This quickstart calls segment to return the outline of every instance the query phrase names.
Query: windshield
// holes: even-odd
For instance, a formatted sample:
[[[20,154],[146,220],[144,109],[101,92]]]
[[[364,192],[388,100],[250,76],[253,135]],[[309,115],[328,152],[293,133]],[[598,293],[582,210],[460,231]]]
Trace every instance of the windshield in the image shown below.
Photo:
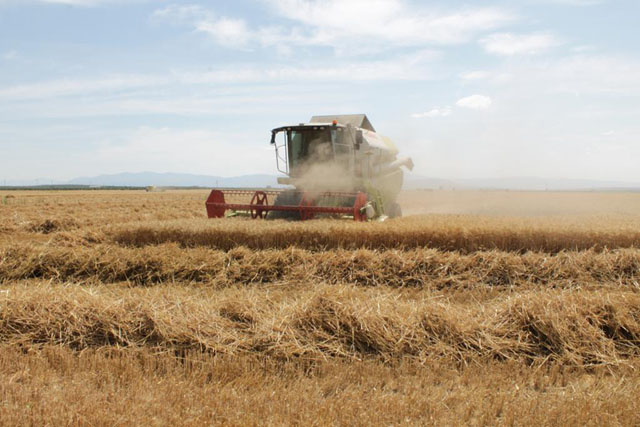
[[[319,127],[317,128],[293,129],[287,131],[287,154],[289,166],[288,171],[290,176],[300,175],[314,165],[340,162],[350,151],[350,147],[344,144],[344,131],[341,127],[334,128]]]
[[[333,150],[329,131],[325,129],[321,129],[315,130],[311,129],[309,130],[293,130],[289,131],[289,156],[290,168],[292,171],[298,168],[307,162],[318,163],[326,162],[331,160],[333,156]]]

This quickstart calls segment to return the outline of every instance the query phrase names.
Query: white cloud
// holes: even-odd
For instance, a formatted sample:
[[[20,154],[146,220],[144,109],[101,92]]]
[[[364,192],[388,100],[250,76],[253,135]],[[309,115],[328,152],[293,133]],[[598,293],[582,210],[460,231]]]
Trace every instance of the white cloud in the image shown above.
[[[331,0],[322,1],[312,0],[275,0],[264,3],[279,15],[292,22],[289,26],[264,25],[253,28],[240,19],[216,16],[214,12],[199,7],[171,5],[155,12],[152,16],[190,24],[194,29],[207,33],[218,43],[228,46],[229,37],[243,41],[235,46],[252,42],[265,46],[301,45],[318,46],[328,46],[353,52],[356,47],[359,51],[365,45],[374,50],[385,47],[400,46],[423,46],[427,44],[449,44],[469,41],[481,32],[498,28],[514,19],[509,13],[493,8],[472,8],[449,12],[442,12],[410,4],[403,0],[353,0],[349,1]]]
[[[228,47],[244,47],[247,43],[256,38],[255,32],[249,29],[244,20],[218,16],[213,12],[198,5],[179,5],[173,4],[154,11],[152,15],[153,19],[169,22],[174,25],[188,25],[193,27],[195,31],[207,34],[215,43]]]
[[[105,91],[113,93],[124,90],[136,88],[156,86],[166,84],[170,81],[168,76],[136,75],[123,75],[121,76],[114,76],[92,79],[70,79],[47,81],[0,88],[0,99],[12,99],[19,100],[82,95]]]
[[[587,53],[596,51],[598,49],[596,46],[592,45],[579,45],[571,48],[571,51],[577,53]]]
[[[152,19],[166,20],[174,24],[179,24],[190,23],[193,21],[199,21],[213,18],[213,15],[207,10],[201,6],[197,5],[179,5],[173,4],[167,6],[164,8],[155,10],[152,15]]]
[[[426,112],[419,113],[415,113],[410,116],[413,118],[427,118],[444,117],[449,116],[452,112],[451,107],[447,106],[442,108],[438,107],[432,109]]]
[[[419,81],[431,79],[429,66],[433,58],[431,52],[427,51],[376,61],[344,62],[335,61],[331,66],[311,64],[303,67],[289,66],[266,66],[258,64],[225,66],[207,72],[197,71],[176,71],[164,74],[138,74],[105,76],[92,79],[66,79],[46,81],[4,87],[0,87],[0,99],[25,100],[33,99],[56,98],[71,96],[87,96],[93,94],[107,92],[113,95],[131,92],[138,89],[152,89],[156,87],[248,83],[332,82],[358,82],[396,80],[408,80]]]
[[[18,54],[17,51],[13,50],[11,50],[6,52],[2,55],[2,59],[7,60],[11,60],[16,58]]]
[[[221,18],[219,19],[199,22],[196,26],[197,31],[203,32],[211,36],[215,41],[217,43],[224,46],[245,46],[253,36],[243,20],[226,18]]]
[[[499,33],[490,35],[480,40],[480,43],[488,53],[506,56],[524,54],[535,54],[543,52],[559,44],[558,40],[551,34],[543,33],[525,34]]]
[[[459,76],[463,80],[481,80],[489,78],[491,74],[485,71],[475,70],[477,71],[472,71],[463,73]]]
[[[487,96],[475,94],[471,96],[459,99],[456,103],[457,106],[476,110],[485,110],[491,107],[492,103],[492,99]]]
[[[418,45],[426,43],[459,43],[468,40],[479,32],[493,29],[513,20],[512,16],[500,10],[488,8],[462,9],[450,12],[436,11],[400,0],[353,0],[349,1],[335,0],[320,1],[314,0],[277,0],[269,2],[281,15],[312,29],[310,42],[334,46],[356,39],[371,42],[382,41],[397,45]]]

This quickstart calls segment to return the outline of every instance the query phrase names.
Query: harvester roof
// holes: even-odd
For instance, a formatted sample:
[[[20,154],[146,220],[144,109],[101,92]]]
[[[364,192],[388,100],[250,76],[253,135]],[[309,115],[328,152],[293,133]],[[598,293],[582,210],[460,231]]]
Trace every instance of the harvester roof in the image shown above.
[[[310,123],[331,123],[335,120],[337,120],[339,124],[346,125],[350,124],[354,126],[369,130],[375,132],[375,130],[371,124],[369,120],[365,114],[351,114],[347,115],[332,115],[312,116]]]

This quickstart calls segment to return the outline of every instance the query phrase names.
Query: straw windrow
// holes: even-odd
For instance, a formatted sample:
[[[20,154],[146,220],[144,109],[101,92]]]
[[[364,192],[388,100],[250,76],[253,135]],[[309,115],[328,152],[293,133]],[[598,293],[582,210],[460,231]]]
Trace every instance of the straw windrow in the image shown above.
[[[234,290],[221,294],[203,292],[196,296],[172,287],[163,287],[152,290],[107,290],[32,284],[11,287],[3,302],[4,307],[0,315],[0,338],[3,342],[29,346],[43,344],[63,345],[76,349],[116,346],[198,350],[220,354],[260,354],[282,360],[298,358],[321,360],[331,357],[354,359],[371,358],[385,360],[404,358],[426,359],[435,357],[450,360],[533,360],[549,358],[573,365],[614,364],[640,355],[640,295],[624,291],[533,291],[488,302],[448,302],[437,299],[400,298],[391,291],[375,292],[342,285],[317,285],[312,289],[299,289],[298,295],[283,294],[270,297],[268,291]]]

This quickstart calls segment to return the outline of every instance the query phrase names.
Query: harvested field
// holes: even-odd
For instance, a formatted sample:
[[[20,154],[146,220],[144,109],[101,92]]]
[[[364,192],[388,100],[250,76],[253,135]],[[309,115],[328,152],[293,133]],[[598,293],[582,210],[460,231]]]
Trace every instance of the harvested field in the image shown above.
[[[436,362],[424,365],[402,362],[397,365],[385,365],[375,362],[322,362],[310,368],[294,364],[282,364],[251,358],[224,358],[196,352],[185,353],[180,359],[169,353],[106,348],[78,353],[63,347],[46,346],[35,352],[26,353],[12,347],[0,349],[0,395],[5,403],[0,406],[0,416],[6,425],[42,424],[113,425],[119,423],[157,425],[201,425],[211,424],[254,425],[258,424],[337,425],[441,424],[452,425],[466,423],[479,425],[496,424],[573,425],[635,425],[640,421],[636,406],[639,397],[638,367],[618,368],[613,375],[607,368],[597,368],[588,373],[556,365],[545,364],[533,367],[507,362],[458,367]]]
[[[417,214],[384,223],[363,224],[322,220],[299,223],[252,221],[242,218],[206,220],[203,203],[207,192],[70,191],[66,192],[14,192],[0,207],[0,416],[5,424],[189,424],[458,424],[639,424],[636,408],[640,377],[640,193],[407,192],[401,196],[404,212]]]

